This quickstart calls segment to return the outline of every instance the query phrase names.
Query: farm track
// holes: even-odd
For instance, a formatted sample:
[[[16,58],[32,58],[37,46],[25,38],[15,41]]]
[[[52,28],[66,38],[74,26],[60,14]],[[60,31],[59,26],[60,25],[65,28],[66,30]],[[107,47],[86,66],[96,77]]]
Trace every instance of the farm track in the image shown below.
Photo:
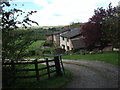
[[[119,78],[119,73],[120,67],[118,66],[113,65],[109,63],[107,63],[100,61],[84,60],[69,60],[63,59],[64,68],[68,70],[73,73],[73,79],[65,86],[61,88],[119,88],[119,82],[118,84],[119,79],[118,76]],[[35,59],[30,59],[28,60],[33,61]],[[40,61],[45,59],[39,59]],[[25,59],[27,60],[29,59]]]
[[[62,88],[118,88],[118,75],[119,67],[111,64],[99,61],[79,60],[63,60],[64,64],[64,67],[73,73],[73,80],[65,86]]]

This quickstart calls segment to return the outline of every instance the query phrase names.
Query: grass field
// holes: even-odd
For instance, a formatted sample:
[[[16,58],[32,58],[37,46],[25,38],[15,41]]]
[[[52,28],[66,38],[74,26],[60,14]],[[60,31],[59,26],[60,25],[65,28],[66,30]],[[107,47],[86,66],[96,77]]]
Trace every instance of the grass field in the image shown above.
[[[44,40],[39,40],[35,42],[28,47],[32,48],[38,48],[46,41]]]
[[[80,59],[85,60],[98,60],[102,61],[116,65],[120,65],[118,62],[118,52],[113,52],[109,51],[111,52],[104,52],[101,54],[87,55],[65,55],[61,58],[67,59],[78,60],[82,60]]]
[[[47,75],[42,77],[41,77],[39,82],[35,80],[37,79],[36,78],[22,79],[16,79],[16,83],[11,85],[10,88],[57,88],[61,87],[66,84],[71,80],[72,80],[72,73],[67,70],[65,70],[65,72],[66,74],[60,77],[56,76],[56,73],[52,73],[50,78],[48,80],[48,76]],[[35,75],[35,71],[28,71],[26,72],[27,71],[23,72],[16,73],[16,76],[30,76]],[[30,68],[28,69],[34,69],[34,65],[26,65],[28,66],[23,66],[22,68],[26,69]],[[48,70],[43,70],[38,73],[42,74],[48,72],[46,71]],[[39,64],[39,68],[45,67],[45,65],[43,65]]]

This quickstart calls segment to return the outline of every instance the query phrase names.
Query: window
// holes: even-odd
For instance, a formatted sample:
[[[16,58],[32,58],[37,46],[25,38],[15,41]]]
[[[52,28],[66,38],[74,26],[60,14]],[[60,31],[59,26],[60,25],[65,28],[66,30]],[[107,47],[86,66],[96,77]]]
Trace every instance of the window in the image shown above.
[[[67,50],[69,50],[69,46],[67,46]]]
[[[64,40],[64,37],[61,38]]]
[[[67,37],[67,42],[69,42],[69,39]]]

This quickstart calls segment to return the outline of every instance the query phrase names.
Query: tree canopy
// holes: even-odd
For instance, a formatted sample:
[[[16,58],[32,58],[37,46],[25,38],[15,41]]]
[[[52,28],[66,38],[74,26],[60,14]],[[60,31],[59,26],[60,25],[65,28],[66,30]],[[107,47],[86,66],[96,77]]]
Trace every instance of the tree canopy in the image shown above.
[[[9,10],[10,11],[4,10],[3,9],[4,7],[8,7],[10,6],[9,2],[3,2],[1,3],[2,11],[2,19],[1,17],[2,21],[1,23],[2,29],[2,57],[3,61],[5,59],[16,59],[21,58],[26,54],[24,53],[26,49],[27,49],[29,45],[33,43],[35,40],[30,37],[30,34],[34,31],[28,32],[27,31],[27,30],[23,32],[18,29],[19,28],[18,25],[21,25],[23,28],[24,29],[28,27],[28,25],[32,26],[32,23],[34,23],[38,25],[38,23],[29,19],[29,16],[33,14],[34,13],[36,13],[36,11],[31,11],[26,14],[26,16],[24,16],[23,20],[19,21],[18,17],[22,15],[23,13],[25,14],[25,12],[22,11],[22,10],[14,8]]]
[[[101,45],[100,49],[103,49],[105,45],[106,46],[109,42],[115,47],[118,47],[119,32],[118,27],[119,26],[118,23],[120,22],[120,18],[119,15],[120,17],[119,11],[120,13],[120,8],[118,7],[112,7],[111,3],[110,3],[107,9],[102,8],[104,7],[98,8],[95,10],[94,11],[94,15],[90,18],[88,22],[84,24],[82,28],[82,32],[85,37],[84,41],[85,41],[87,48],[88,48],[92,47],[91,48],[96,44],[94,43],[98,43],[98,41]]]

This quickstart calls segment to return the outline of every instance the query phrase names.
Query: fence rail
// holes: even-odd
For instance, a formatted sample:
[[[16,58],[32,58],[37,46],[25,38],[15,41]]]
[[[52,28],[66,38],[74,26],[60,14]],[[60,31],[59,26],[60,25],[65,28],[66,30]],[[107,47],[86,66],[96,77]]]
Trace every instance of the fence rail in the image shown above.
[[[26,71],[35,71],[36,75],[32,76],[17,76],[14,78],[36,78],[39,82],[40,77],[47,75],[48,75],[48,78],[50,78],[51,73],[56,72],[57,75],[60,76],[62,75],[61,66],[59,65],[61,65],[59,60],[60,60],[59,56],[55,57],[53,57],[55,58],[50,60],[47,58],[44,60],[40,61],[39,62],[37,58],[36,60],[29,62],[22,61],[18,62],[14,62],[12,59],[11,62],[8,63],[8,62],[2,64],[3,66],[10,65],[11,66],[11,70],[7,70],[9,69],[5,70],[4,69],[2,70],[6,72],[11,71],[19,72]],[[26,65],[27,64],[34,64],[35,68],[33,69],[16,69],[15,66],[18,65]],[[42,63],[46,64],[46,67],[40,68],[39,69],[38,64],[42,64]],[[46,68],[47,72],[43,74],[42,73],[40,76],[39,71],[44,70],[45,70]],[[48,63],[53,62],[54,62],[54,65],[51,65]],[[56,68],[54,69],[56,70],[51,70],[52,67]]]
[[[26,62],[26,61],[18,61],[16,62],[14,60],[11,60],[11,62],[6,62],[2,64],[4,68],[4,66],[7,66],[8,65],[11,66],[11,69],[8,70],[8,69],[6,70],[3,69],[4,72],[11,72],[11,71],[15,71],[15,72],[22,72],[22,71],[35,71],[36,74],[34,76],[15,76],[14,78],[36,78],[39,81],[40,77],[45,76],[45,75],[48,75],[48,78],[50,78],[51,75],[51,73],[56,72],[56,73],[58,76],[61,76],[62,75],[61,67],[63,67],[63,64],[60,64],[61,57],[58,56],[54,57],[55,58],[50,60],[47,57],[45,60],[42,60],[42,61],[38,61],[38,59],[36,59],[34,61],[30,61],[29,62],[28,61]],[[26,65],[26,64],[34,64],[34,67],[36,67],[34,69],[16,69],[16,65]],[[46,67],[40,68],[38,67],[38,65],[44,63],[46,65]],[[39,71],[41,71],[41,70],[47,70],[47,72],[43,74],[39,74]],[[51,65],[49,64],[50,62],[54,62],[54,65]],[[52,67],[54,67],[55,68],[55,70],[51,70]],[[62,65],[62,66],[59,66]]]
[[[30,61],[28,62],[22,61],[18,62],[14,62],[14,64],[17,64],[15,65],[20,64],[35,64],[35,60],[31,62]],[[12,62],[4,62],[6,63],[1,63],[4,65],[11,65]],[[37,61],[37,63],[45,63],[46,61],[46,60],[42,61]],[[51,62],[55,60],[53,59],[49,60],[47,61],[49,62]]]

